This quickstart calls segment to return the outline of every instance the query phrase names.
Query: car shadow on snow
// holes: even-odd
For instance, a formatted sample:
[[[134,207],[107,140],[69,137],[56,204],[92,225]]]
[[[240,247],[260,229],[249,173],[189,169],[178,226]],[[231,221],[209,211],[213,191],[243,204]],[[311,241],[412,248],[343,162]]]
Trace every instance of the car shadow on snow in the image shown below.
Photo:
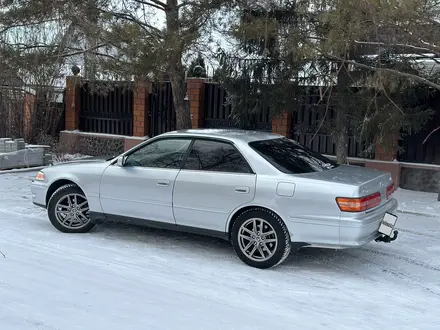
[[[126,224],[110,223],[105,223],[95,227],[94,234],[100,234],[109,239],[134,243],[147,243],[151,246],[163,250],[168,248],[173,249],[177,248],[185,250],[188,249],[196,253],[199,249],[204,251],[204,254],[208,252],[219,255],[225,255],[232,254],[235,258],[230,243],[219,238],[204,236],[200,235],[169,230],[165,230]]]
[[[164,230],[152,228],[123,224],[111,223],[107,223],[95,227],[93,234],[101,235],[107,239],[116,240],[126,243],[143,244],[147,243],[149,247],[162,250],[172,250],[181,253],[198,255],[208,259],[225,260],[236,260],[237,263],[242,263],[235,254],[230,243],[219,238],[210,237],[168,230]],[[335,269],[347,271],[353,273],[352,268],[355,269],[365,265],[365,259],[352,255],[347,252],[353,250],[341,250],[314,248],[304,248],[297,250],[293,250],[289,256],[282,265],[274,269],[294,270],[297,271],[302,269],[311,270]],[[362,256],[362,248],[360,248],[356,254]]]

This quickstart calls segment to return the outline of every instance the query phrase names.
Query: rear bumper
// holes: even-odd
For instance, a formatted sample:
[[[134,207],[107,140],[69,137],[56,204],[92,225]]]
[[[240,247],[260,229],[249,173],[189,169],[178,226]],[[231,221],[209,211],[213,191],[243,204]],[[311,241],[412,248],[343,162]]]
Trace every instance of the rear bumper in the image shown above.
[[[40,207],[45,208],[46,208],[46,200],[47,186],[46,184],[35,181],[34,180],[31,184],[32,200],[33,204]]]
[[[398,203],[396,199],[392,198],[385,204],[379,208],[372,211],[360,214],[351,213],[342,213],[340,220],[340,248],[358,247],[366,244],[382,236],[378,231],[381,222],[386,212],[392,213],[398,208]]]

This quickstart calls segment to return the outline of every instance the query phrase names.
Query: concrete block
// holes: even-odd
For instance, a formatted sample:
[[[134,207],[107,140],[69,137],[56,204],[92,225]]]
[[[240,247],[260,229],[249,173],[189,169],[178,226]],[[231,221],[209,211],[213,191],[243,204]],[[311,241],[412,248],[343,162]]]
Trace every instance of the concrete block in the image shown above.
[[[16,151],[14,141],[10,140],[9,141],[5,141],[5,152],[11,152]]]
[[[21,150],[25,149],[25,143],[24,139],[16,139],[15,138],[14,143],[15,150]]]

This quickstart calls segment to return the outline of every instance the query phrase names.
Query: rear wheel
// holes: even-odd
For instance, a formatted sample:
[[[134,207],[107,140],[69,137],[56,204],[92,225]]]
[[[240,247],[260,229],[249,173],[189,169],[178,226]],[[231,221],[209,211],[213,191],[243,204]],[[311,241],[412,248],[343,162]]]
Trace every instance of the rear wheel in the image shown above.
[[[48,204],[48,216],[53,226],[61,232],[70,233],[84,233],[89,231],[95,226],[90,220],[90,214],[88,202],[82,190],[77,186],[73,184],[68,184],[57,189],[51,197]]]
[[[273,267],[279,265],[286,259],[290,252],[291,248],[290,236],[287,227],[278,215],[266,209],[260,208],[247,210],[240,214],[234,223],[232,228],[231,237],[233,248],[240,259],[245,263],[253,267],[264,269]]]

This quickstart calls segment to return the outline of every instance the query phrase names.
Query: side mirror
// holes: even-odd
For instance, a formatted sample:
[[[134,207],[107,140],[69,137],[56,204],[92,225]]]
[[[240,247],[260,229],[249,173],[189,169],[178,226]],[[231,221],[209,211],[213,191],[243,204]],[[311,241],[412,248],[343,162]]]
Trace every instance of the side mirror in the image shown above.
[[[117,160],[117,166],[122,167],[124,167],[125,161],[125,157],[121,156],[122,157],[118,157]]]

